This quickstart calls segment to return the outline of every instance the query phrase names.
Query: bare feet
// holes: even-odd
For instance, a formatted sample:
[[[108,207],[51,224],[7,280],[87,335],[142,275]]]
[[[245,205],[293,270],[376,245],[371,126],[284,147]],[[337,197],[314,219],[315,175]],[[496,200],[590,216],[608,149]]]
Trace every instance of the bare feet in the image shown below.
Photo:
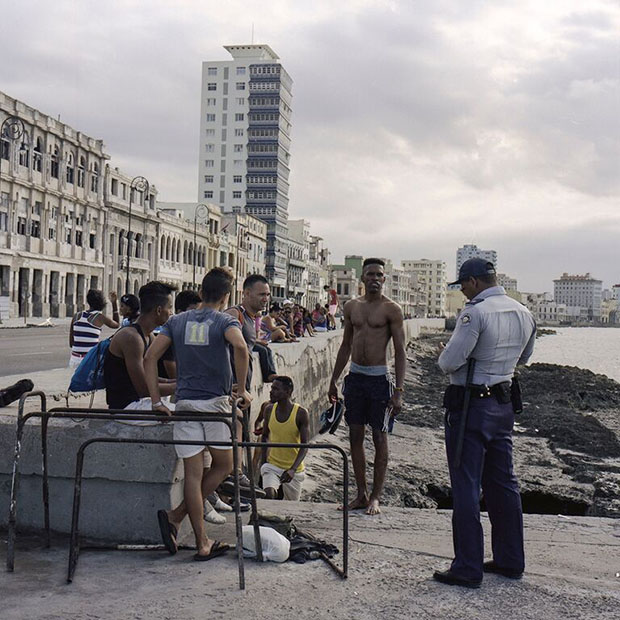
[[[348,508],[350,510],[363,509],[368,507],[369,503],[369,499],[367,495],[357,496],[352,502],[349,503]],[[338,510],[343,510],[343,506],[339,506]]]
[[[370,515],[374,515],[382,513],[381,512],[379,505],[379,500],[377,499],[371,499],[368,504],[367,507],[366,514]]]

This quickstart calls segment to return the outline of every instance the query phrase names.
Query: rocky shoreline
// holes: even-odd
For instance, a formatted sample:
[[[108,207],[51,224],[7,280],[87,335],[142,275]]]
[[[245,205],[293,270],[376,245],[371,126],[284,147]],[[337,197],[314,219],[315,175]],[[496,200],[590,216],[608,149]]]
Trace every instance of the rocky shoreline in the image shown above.
[[[514,436],[516,472],[520,482],[524,511],[534,513],[620,517],[620,384],[607,377],[580,368],[537,363],[521,369],[520,377],[523,388],[524,411],[517,419]],[[405,384],[405,405],[390,440],[390,467],[386,483],[384,503],[390,505],[426,508],[451,508],[451,496],[443,442],[443,421],[442,394],[447,381],[436,364],[438,342],[449,339],[449,334],[428,333],[408,344],[408,368]],[[342,495],[339,474],[341,467],[338,457],[327,453],[320,457],[316,452],[309,458],[307,499],[314,501],[339,501]],[[335,436],[328,436],[331,441],[347,445],[347,430],[344,423]],[[372,457],[372,443],[367,439],[367,456]],[[369,457],[368,467],[373,467]]]

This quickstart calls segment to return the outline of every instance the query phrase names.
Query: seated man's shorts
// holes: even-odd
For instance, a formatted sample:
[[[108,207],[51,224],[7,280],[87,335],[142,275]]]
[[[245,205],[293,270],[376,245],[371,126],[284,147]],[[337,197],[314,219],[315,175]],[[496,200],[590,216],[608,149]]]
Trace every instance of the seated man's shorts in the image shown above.
[[[305,472],[296,472],[292,480],[287,483],[281,483],[280,476],[286,471],[270,463],[266,462],[261,466],[261,473],[263,484],[263,489],[272,488],[278,490],[281,485],[283,489],[283,497],[285,500],[298,501],[300,500],[302,486],[305,478]]]
[[[393,393],[393,384],[387,375],[372,376],[359,373],[350,373],[345,377],[343,389],[345,408],[345,419],[348,425],[370,425],[373,429],[387,433],[391,414],[390,399]]]
[[[231,441],[230,427],[225,423],[218,421],[208,422],[181,421],[173,423],[173,439],[187,441]],[[208,413],[225,413],[230,414],[231,410],[230,400],[228,395],[207,400],[181,400],[176,403],[175,411],[181,416],[183,412]],[[179,458],[189,458],[202,452],[206,446],[198,445],[174,445]],[[231,447],[222,446],[212,446],[211,449],[231,450]]]

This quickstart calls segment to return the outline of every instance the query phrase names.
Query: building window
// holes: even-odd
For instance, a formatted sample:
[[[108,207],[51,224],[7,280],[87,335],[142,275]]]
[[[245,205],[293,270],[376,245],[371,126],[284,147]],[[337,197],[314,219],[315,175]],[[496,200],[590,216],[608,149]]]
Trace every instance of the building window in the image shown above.
[[[91,249],[95,249],[95,247],[96,237],[94,233],[90,233],[89,238],[89,246]]]
[[[205,151],[208,152],[214,152],[214,149],[215,145],[213,144],[206,144],[205,147]]]
[[[205,175],[204,178],[204,182],[207,183],[213,183],[214,181],[214,176],[212,175]]]
[[[235,129],[235,136],[238,137],[242,137],[244,134],[244,129],[242,128],[239,128]]]
[[[216,104],[216,98],[207,98],[206,101],[206,105],[209,106],[215,106]]]
[[[38,238],[40,238],[40,222],[36,220],[32,220],[31,223],[31,232],[30,230],[31,237]]]
[[[239,98],[236,98],[236,103],[241,106],[245,105],[245,98],[241,97],[237,97]]]
[[[17,234],[21,235],[25,235],[26,233],[26,218],[22,217],[18,217],[17,224]]]
[[[35,171],[42,172],[42,143],[41,138],[37,138],[36,143],[33,154],[33,168]]]
[[[95,193],[98,191],[99,173],[98,165],[95,161],[92,166],[91,175],[91,179],[90,188],[91,192]]]
[[[214,160],[205,160],[205,167],[210,168],[214,167]]]
[[[243,152],[243,144],[235,144],[234,147],[234,152]]]
[[[111,182],[111,191],[112,195],[117,196],[118,196],[118,180],[116,179],[112,179]]]
[[[237,167],[241,166],[243,163],[243,161],[241,160],[234,160],[233,163],[234,166]]]
[[[233,178],[233,183],[241,183],[242,181],[242,175],[234,175]]]
[[[72,153],[69,153],[67,158],[66,177],[66,181],[69,185],[74,183],[74,158]]]
[[[240,66],[236,68],[236,75],[245,75],[246,73],[246,67],[242,66]]]
[[[244,114],[242,113],[235,113],[235,121],[244,121]]]
[[[55,228],[51,227],[49,227],[48,232],[48,236],[49,240],[55,240],[56,238],[56,232]]]
[[[216,118],[216,115],[214,114],[206,114],[206,121],[209,122],[215,122]]]
[[[51,156],[51,166],[50,170],[52,178],[58,179],[59,173],[59,152],[58,147],[54,147]]]
[[[233,199],[241,199],[242,197],[242,192],[240,191],[233,191]]]
[[[208,67],[207,72],[208,76],[216,76],[217,74],[217,67]]]
[[[204,191],[204,198],[207,199],[212,199],[214,194],[213,191],[209,190],[208,191]]]
[[[215,129],[211,128],[210,129],[206,129],[205,135],[208,137],[216,136],[215,135]]]
[[[79,160],[78,170],[78,174],[77,183],[79,187],[84,188],[85,184],[86,164],[85,158],[82,155]]]
[[[208,91],[216,91],[217,89],[217,84],[215,83],[208,83],[207,88]]]
[[[246,86],[245,82],[237,82],[236,85],[236,90],[241,91],[241,90],[245,90],[245,86]]]
[[[81,247],[82,245],[82,231],[76,230],[75,237],[75,245]]]

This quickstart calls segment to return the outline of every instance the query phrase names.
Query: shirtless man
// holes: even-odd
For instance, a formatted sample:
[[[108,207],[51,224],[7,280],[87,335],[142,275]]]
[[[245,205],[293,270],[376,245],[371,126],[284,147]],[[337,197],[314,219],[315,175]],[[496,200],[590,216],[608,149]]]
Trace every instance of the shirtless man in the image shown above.
[[[406,360],[402,311],[400,306],[382,294],[382,288],[385,281],[384,262],[376,258],[369,258],[364,261],[361,279],[365,287],[365,296],[348,301],[344,307],[344,335],[336,360],[328,393],[331,400],[335,400],[338,395],[336,383],[351,356],[350,372],[345,378],[343,390],[346,410],[345,417],[350,430],[350,442],[353,467],[358,491],[357,496],[349,505],[350,509],[366,508],[366,513],[372,515],[380,513],[379,503],[384,484],[388,458],[387,432],[391,416],[397,415],[402,407],[402,397]],[[368,494],[364,445],[365,424],[371,425],[375,451],[373,484],[372,493]],[[391,338],[393,342],[395,353],[395,387],[392,383],[388,371],[386,351]]]

